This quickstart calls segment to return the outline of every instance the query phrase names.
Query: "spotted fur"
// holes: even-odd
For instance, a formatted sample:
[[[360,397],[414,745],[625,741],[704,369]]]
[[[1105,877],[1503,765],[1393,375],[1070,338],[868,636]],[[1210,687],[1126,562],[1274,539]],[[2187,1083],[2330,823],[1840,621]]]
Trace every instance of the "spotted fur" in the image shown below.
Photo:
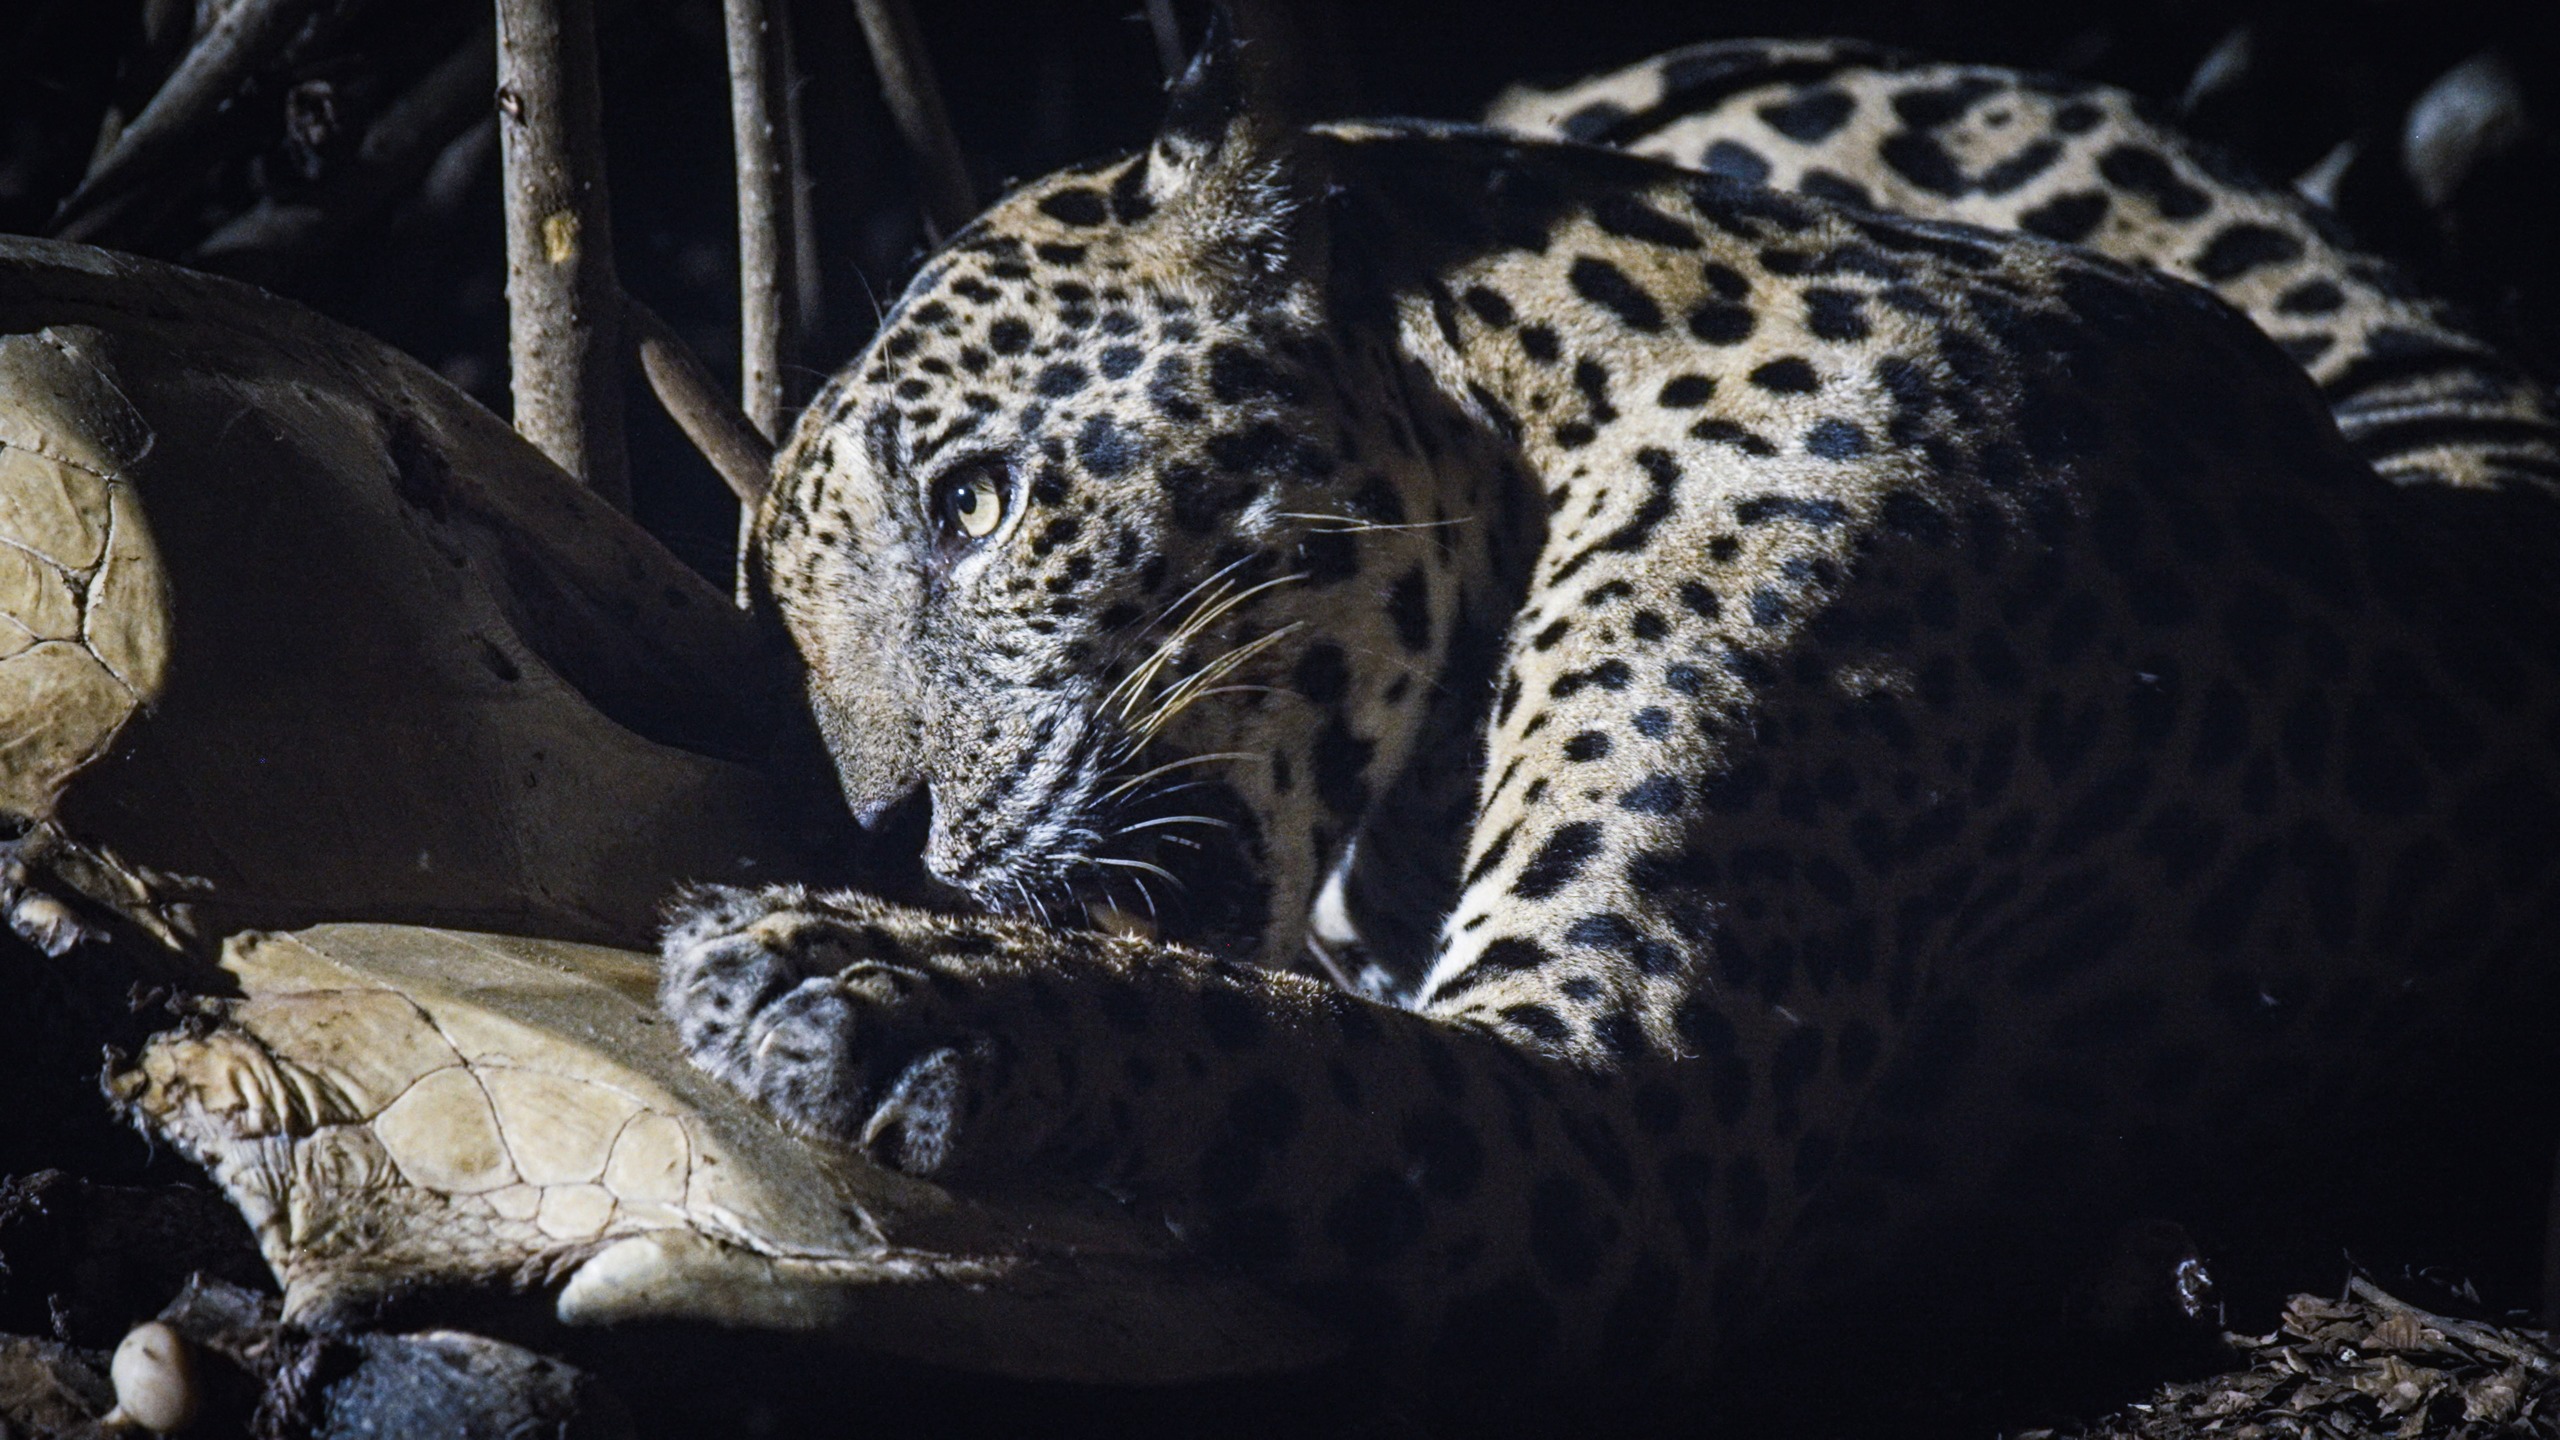
[[[2028,1243],[2260,1164],[2270,1143],[2409,1073],[2471,1015],[2518,1005],[2560,924],[2560,734],[2551,496],[2529,485],[2390,486],[2344,443],[2314,387],[2274,344],[2207,292],[2045,239],[1894,216],[1595,148],[1415,122],[1283,129],[1258,117],[1232,54],[1212,47],[1149,150],[1022,187],[927,263],[866,353],[804,415],[758,524],[763,581],[809,665],[812,699],[857,814],[930,797],[926,866],[966,904],[947,914],[797,889],[709,895],[670,932],[663,998],[692,1054],[799,1125],[957,1184],[1027,1170],[1084,1178],[1304,1302],[1404,1372],[1524,1382],[1599,1369],[1684,1375],[1777,1301],[1878,1292],[1913,1253],[2032,1271]],[[1360,944],[1364,994],[1299,973],[1309,941]]]
[[[1602,144],[1841,203],[2046,236],[2203,284],[2249,315],[2317,381],[2351,447],[2394,481],[2483,486],[2523,483],[2560,491],[2560,410],[2547,389],[2481,340],[2443,302],[2416,292],[2388,260],[2356,250],[2324,206],[2256,179],[2230,158],[2174,132],[2156,105],[2087,81],[1936,62],[1852,41],[1737,41],[1697,45],[1549,92],[1517,87],[1493,105],[1486,122],[1522,134]]]

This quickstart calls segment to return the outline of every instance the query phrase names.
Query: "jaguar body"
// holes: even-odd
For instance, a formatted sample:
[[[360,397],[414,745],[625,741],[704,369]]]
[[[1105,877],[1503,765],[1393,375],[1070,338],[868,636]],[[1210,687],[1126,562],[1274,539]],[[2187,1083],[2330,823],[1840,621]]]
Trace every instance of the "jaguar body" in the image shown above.
[[[812,701],[856,815],[930,804],[924,863],[953,903],[927,910],[854,893],[705,891],[671,925],[663,997],[695,1059],[809,1130],[951,1183],[1026,1171],[1090,1182],[1342,1326],[1383,1362],[1446,1374],[1692,1373],[1770,1307],[1901,1288],[1955,1264],[2031,1270],[2057,1239],[2177,1204],[2360,1098],[2438,1071],[2472,1017],[2523,1005],[2545,980],[2560,888],[2560,719],[2548,398],[2283,196],[2203,163],[2110,92],[1779,45],[1722,47],[1711,94],[1652,72],[1501,118],[1657,154],[1418,121],[1295,128],[1259,112],[1251,65],[1213,45],[1146,151],[1024,185],[929,260],[872,343],[803,416],[758,523],[763,584],[808,664]]]

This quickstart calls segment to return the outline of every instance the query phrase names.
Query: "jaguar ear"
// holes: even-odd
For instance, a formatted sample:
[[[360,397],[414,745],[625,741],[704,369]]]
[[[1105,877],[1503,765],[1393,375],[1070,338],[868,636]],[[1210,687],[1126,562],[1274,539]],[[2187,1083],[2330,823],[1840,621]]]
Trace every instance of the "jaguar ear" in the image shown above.
[[[1195,257],[1250,283],[1279,278],[1304,256],[1298,218],[1307,189],[1298,145],[1299,125],[1286,93],[1284,41],[1275,24],[1243,29],[1224,3],[1212,9],[1202,45],[1170,91],[1168,111],[1158,136],[1123,183],[1121,194],[1137,202],[1122,209],[1154,214],[1190,247]],[[1243,18],[1251,22],[1280,7],[1248,5]]]
[[[1212,8],[1202,42],[1183,74],[1169,86],[1167,112],[1152,152],[1152,162],[1168,167],[1160,182],[1179,188],[1184,177],[1201,172],[1237,147],[1261,148],[1274,141],[1269,89],[1261,72],[1269,59],[1261,45],[1246,41],[1224,4]]]

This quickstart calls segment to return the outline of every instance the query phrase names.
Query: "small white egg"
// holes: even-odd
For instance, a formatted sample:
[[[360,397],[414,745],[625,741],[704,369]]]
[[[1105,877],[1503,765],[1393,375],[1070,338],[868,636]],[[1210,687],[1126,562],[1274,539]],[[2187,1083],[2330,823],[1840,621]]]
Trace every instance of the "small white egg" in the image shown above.
[[[136,1327],[118,1344],[109,1371],[118,1404],[101,1423],[110,1428],[139,1428],[163,1434],[182,1429],[194,1419],[198,1398],[190,1343],[169,1325],[153,1320]]]

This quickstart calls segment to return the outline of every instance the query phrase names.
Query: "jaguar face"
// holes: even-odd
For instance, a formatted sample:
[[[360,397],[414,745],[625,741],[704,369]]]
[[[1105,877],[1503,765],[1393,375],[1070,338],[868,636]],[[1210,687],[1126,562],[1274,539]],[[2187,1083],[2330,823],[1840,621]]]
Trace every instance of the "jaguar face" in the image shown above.
[[[873,818],[921,785],[932,797],[926,868],[983,908],[1049,918],[1155,919],[1174,937],[1233,954],[1294,954],[1321,854],[1350,828],[1342,786],[1320,784],[1328,739],[1341,769],[1341,706],[1378,664],[1411,669],[1380,616],[1346,634],[1331,589],[1414,540],[1394,531],[1395,487],[1362,453],[1330,353],[1320,300],[1290,261],[1299,232],[1288,180],[1243,124],[1181,123],[1138,156],[1037,181],[997,205],[926,266],[864,354],[804,416],[759,520],[765,580],[809,667],[812,701],[855,814]]]

